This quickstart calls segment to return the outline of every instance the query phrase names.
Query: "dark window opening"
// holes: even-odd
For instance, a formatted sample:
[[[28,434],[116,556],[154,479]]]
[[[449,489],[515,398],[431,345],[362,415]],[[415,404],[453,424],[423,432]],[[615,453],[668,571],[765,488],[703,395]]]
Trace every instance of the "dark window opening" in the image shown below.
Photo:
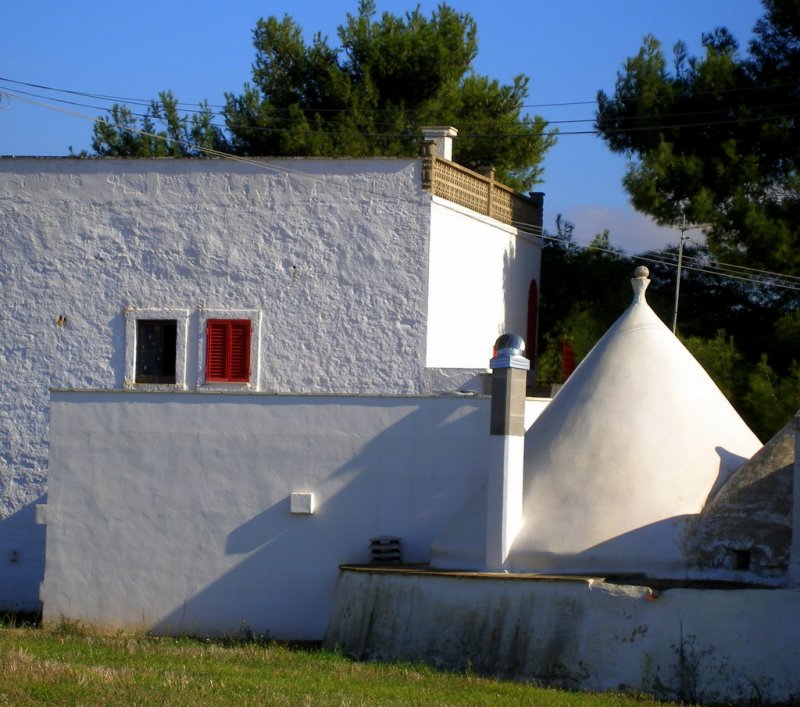
[[[176,378],[177,320],[138,320],[136,336],[136,383],[157,384],[175,384]]]
[[[738,571],[747,571],[750,569],[751,557],[751,552],[748,550],[740,550],[732,550],[734,569]]]

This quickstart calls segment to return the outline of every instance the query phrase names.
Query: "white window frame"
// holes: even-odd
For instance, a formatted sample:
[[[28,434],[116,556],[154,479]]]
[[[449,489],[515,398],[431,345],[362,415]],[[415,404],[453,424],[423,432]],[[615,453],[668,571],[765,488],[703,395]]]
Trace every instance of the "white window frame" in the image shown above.
[[[149,391],[165,391],[186,390],[187,351],[189,310],[181,308],[140,308],[130,305],[124,308],[125,322],[125,364],[124,387],[130,389]],[[137,324],[138,320],[175,320],[177,324],[176,343],[175,384],[136,383],[136,352]]]
[[[238,391],[257,392],[259,388],[260,374],[260,350],[262,311],[258,308],[242,309],[230,309],[204,308],[200,307],[198,311],[199,334],[198,339],[198,353],[197,388],[207,390]],[[250,320],[251,324],[250,351],[250,379],[247,383],[238,382],[206,381],[206,339],[207,323],[208,319],[235,320]]]

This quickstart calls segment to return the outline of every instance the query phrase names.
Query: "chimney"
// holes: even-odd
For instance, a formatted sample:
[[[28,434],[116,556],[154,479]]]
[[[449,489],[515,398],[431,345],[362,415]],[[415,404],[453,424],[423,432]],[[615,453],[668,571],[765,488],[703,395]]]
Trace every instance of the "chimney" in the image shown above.
[[[492,373],[492,383],[490,423],[489,461],[487,496],[487,520],[486,569],[490,571],[498,571],[503,569],[513,542],[523,523],[523,470],[525,429],[524,422],[527,372],[531,362],[523,356],[525,345],[522,337],[511,334],[504,334],[495,341],[495,353],[490,362]]]
[[[422,128],[422,134],[425,142],[432,142],[434,145],[434,154],[438,157],[452,161],[452,148],[453,140],[457,135],[458,131],[455,127],[449,126],[428,126]]]

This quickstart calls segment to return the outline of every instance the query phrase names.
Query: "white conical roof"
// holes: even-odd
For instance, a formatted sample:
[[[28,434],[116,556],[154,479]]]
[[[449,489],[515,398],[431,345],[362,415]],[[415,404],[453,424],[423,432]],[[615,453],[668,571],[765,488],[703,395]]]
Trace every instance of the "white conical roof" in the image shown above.
[[[634,302],[598,342],[525,436],[524,525],[511,549],[508,565],[513,570],[552,572],[641,572],[656,576],[673,576],[685,568],[682,545],[687,524],[702,508],[709,493],[762,446],[703,369],[647,304],[644,293],[649,282],[646,269],[634,281]],[[457,523],[436,543],[437,552],[447,565],[447,546],[458,547],[463,558],[465,525]]]

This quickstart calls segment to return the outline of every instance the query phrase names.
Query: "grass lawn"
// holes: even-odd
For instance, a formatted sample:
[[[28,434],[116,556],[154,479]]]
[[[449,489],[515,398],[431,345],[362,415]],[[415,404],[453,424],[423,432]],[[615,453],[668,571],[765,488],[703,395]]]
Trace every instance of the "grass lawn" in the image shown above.
[[[154,637],[129,632],[103,633],[66,622],[54,627],[16,626],[0,623],[0,704],[163,705],[501,705],[652,705],[661,704],[636,695],[578,693],[538,688],[528,684],[486,679],[474,675],[438,672],[423,665],[362,663],[333,652],[255,641],[251,642]]]

